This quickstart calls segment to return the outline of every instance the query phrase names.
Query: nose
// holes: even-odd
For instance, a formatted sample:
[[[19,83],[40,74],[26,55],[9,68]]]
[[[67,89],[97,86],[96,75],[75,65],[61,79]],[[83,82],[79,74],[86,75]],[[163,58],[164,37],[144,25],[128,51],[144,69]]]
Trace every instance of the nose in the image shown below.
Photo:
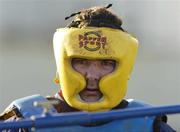
[[[86,75],[85,75],[88,80],[94,80],[98,81],[101,77],[102,76],[101,73],[101,69],[99,69],[98,64],[94,63],[91,63],[93,64],[89,65],[86,71]]]
[[[85,76],[87,84],[87,89],[89,89],[93,90],[98,89],[99,79],[100,81],[101,75],[100,70],[96,64],[92,63],[93,64],[89,65],[86,71],[86,75]]]

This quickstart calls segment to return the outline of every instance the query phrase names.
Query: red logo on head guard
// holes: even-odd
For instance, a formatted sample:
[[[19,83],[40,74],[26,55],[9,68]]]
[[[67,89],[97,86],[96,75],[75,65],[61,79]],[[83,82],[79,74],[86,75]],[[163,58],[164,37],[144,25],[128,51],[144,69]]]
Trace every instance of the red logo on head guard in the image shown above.
[[[101,37],[100,32],[96,32],[92,31],[90,32],[88,32],[83,35],[79,35],[79,46],[80,48],[84,47],[86,50],[91,51],[96,51],[100,49],[102,47],[104,50],[106,42],[106,37]]]

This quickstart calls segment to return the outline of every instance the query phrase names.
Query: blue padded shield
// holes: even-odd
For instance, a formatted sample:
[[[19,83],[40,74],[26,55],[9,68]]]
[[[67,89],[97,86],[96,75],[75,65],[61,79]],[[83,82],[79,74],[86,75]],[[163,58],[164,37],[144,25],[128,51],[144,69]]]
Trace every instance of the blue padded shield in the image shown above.
[[[36,129],[36,132],[111,132],[109,131],[118,132],[152,132],[153,130],[153,124],[155,117],[139,117],[141,118],[136,118],[119,120],[115,120],[108,123],[106,123],[102,125],[92,126],[90,127],[78,125],[74,126],[68,126],[52,128],[40,129]],[[23,116],[24,118],[28,118],[32,116],[41,116],[43,111],[43,108],[39,107],[34,107],[33,104],[34,101],[47,101],[47,99],[42,96],[38,95],[33,95],[20,99],[16,100],[10,105],[15,105],[19,110]],[[144,103],[130,99],[131,100],[127,100],[129,103],[127,109],[142,107],[145,107],[150,106]],[[49,111],[52,113],[57,113],[57,111],[53,108]],[[31,129],[28,130],[31,132]]]

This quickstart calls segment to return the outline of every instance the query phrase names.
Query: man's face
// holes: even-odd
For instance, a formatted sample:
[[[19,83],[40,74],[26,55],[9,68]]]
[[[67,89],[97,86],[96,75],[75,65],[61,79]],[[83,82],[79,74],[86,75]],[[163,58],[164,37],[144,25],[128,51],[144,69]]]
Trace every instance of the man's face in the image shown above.
[[[72,61],[72,67],[78,72],[84,76],[86,81],[86,86],[84,90],[79,93],[80,96],[83,101],[88,102],[95,102],[101,99],[102,95],[103,96],[100,90],[99,89],[99,82],[102,77],[106,75],[112,73],[110,72],[114,71],[115,67],[116,64],[114,60],[98,59],[100,60],[91,60],[79,58],[73,58]]]

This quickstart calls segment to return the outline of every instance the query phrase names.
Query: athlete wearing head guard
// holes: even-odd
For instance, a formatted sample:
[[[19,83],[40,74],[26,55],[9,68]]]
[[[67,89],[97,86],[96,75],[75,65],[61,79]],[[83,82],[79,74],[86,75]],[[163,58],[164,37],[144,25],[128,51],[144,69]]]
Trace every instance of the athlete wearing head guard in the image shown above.
[[[53,42],[54,46],[54,50],[57,68],[57,78],[55,79],[56,83],[60,83],[61,88],[55,97],[48,97],[47,100],[58,100],[59,104],[53,106],[56,108],[50,111],[59,113],[63,112],[84,111],[90,112],[107,111],[112,109],[116,109],[140,107],[145,107],[148,105],[137,101],[123,100],[126,93],[127,83],[137,54],[138,40],[123,30],[121,26],[122,22],[119,18],[106,9],[110,7],[110,4],[106,7],[98,7],[87,9],[71,15],[71,17],[75,15],[75,19],[65,28],[60,28],[55,32]],[[166,131],[170,132],[173,131],[165,122],[167,121],[166,116],[161,117],[139,118],[107,122],[92,124],[87,124],[92,127],[76,126],[55,128],[46,130],[52,132],[69,132],[71,130],[78,132],[92,132],[101,131],[105,132],[114,131],[128,131],[135,132],[143,130],[146,131]],[[10,106],[0,117],[1,121],[12,118],[13,120],[19,117],[28,118],[34,115],[40,114],[42,110],[35,108],[30,104],[35,101],[45,101],[46,99],[38,95],[27,97],[14,101]],[[38,130],[38,132],[44,131],[43,128],[42,130]],[[22,131],[31,131],[30,129]]]
[[[59,77],[61,84],[61,88],[63,96],[67,103],[71,106],[81,110],[88,111],[98,111],[107,110],[111,109],[116,106],[121,102],[125,95],[127,87],[127,82],[129,78],[135,59],[138,45],[137,40],[127,33],[122,31],[118,29],[114,29],[105,27],[101,28],[93,27],[85,27],[83,28],[65,28],[57,30],[54,36],[54,49],[57,67],[57,72],[59,73]],[[111,73],[104,76],[99,80],[99,88],[103,95],[99,101],[95,102],[87,102],[83,101],[79,95],[80,92],[86,88],[86,80],[83,76],[73,69],[71,61],[74,58],[80,58],[92,60],[101,59],[106,60],[114,60],[116,64],[115,65],[115,70]]]

